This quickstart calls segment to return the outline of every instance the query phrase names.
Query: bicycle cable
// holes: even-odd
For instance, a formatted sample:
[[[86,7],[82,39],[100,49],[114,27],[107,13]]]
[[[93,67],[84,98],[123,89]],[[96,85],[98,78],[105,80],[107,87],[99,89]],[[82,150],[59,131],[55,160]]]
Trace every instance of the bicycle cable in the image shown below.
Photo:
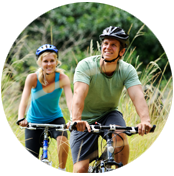
[[[112,138],[116,137],[117,135],[122,139],[123,143],[123,145],[121,146],[116,147],[118,146],[114,147],[116,148],[120,148],[121,147],[123,148],[119,151],[113,154],[115,155],[121,152],[124,148],[124,140],[120,134],[122,133],[117,133],[115,132],[113,133],[114,135]],[[117,139],[116,140],[117,142]]]
[[[115,131],[113,134],[115,135],[112,137],[112,139],[118,135],[122,140],[123,141],[123,145],[122,146],[118,146],[118,147],[122,147],[122,149],[119,151],[115,153],[115,152],[114,152],[114,155],[115,155],[121,152],[124,149],[124,141],[123,138],[121,137],[121,135],[120,135],[121,133],[116,133]],[[103,147],[102,147],[102,141],[103,141],[103,139],[105,139],[106,136],[111,132],[108,132],[102,137],[102,140],[101,140],[101,151]],[[104,147],[106,146],[107,142]],[[103,150],[102,153],[103,153]],[[114,148],[116,148],[114,147]],[[117,139],[116,139],[117,140]],[[114,151],[115,151],[115,150]]]

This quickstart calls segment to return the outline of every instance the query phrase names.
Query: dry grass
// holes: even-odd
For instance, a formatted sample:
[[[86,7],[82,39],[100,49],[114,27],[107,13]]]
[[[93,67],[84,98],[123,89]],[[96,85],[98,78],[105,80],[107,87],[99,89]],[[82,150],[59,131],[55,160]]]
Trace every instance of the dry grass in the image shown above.
[[[159,115],[152,115],[153,109],[150,108],[150,113],[152,116],[152,124],[157,124],[156,132],[143,137],[136,135],[128,138],[130,146],[130,154],[128,168],[129,173],[173,173],[173,93],[172,95],[173,89],[173,83],[172,78],[167,82],[165,87],[160,91],[164,97],[163,108]],[[22,173],[25,163],[25,155],[24,134],[24,130],[21,130],[16,124],[18,107],[21,95],[19,83],[14,81],[13,77],[9,77],[12,71],[15,75],[15,65],[8,65],[4,61],[5,65],[1,69],[1,173]],[[121,96],[119,109],[123,114],[125,119],[128,126],[134,126],[139,122],[139,118],[136,113],[135,109],[125,93]],[[159,82],[156,87],[159,88],[161,81],[163,77],[164,71],[161,71],[157,64],[160,60],[160,58],[155,61],[150,63],[148,67],[144,72],[145,73],[140,73],[140,79],[143,85],[148,84],[153,85],[155,79],[154,71],[158,70],[162,75]],[[49,155],[53,163],[53,172],[57,172],[58,167],[58,163],[56,147],[56,142],[52,139],[49,150]],[[72,162],[71,149],[68,156],[67,166],[66,169],[67,173],[72,173],[73,166]],[[68,122],[69,114],[66,107],[62,104],[63,111]],[[91,44],[90,53],[91,55],[93,53],[93,49]],[[142,64],[137,62],[136,69]],[[127,59],[131,60],[131,53]],[[64,98],[62,98],[62,103],[65,103]],[[5,51],[9,50],[10,47],[7,47]],[[20,75],[22,79],[25,75]]]

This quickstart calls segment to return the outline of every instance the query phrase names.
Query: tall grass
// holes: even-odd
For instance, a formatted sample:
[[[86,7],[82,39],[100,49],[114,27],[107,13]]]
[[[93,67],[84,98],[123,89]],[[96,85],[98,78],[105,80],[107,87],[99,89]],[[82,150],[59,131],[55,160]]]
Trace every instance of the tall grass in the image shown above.
[[[128,137],[130,148],[130,154],[127,173],[173,173],[173,94],[172,96],[173,88],[173,82],[172,77],[166,82],[166,86],[161,88],[160,92],[164,98],[163,103],[163,107],[159,114],[153,114],[154,107],[149,104],[149,107],[152,120],[152,124],[156,124],[156,129],[154,133],[142,137],[138,135]],[[16,124],[19,102],[21,97],[20,84],[14,79],[15,71],[17,66],[13,63],[10,64],[6,62],[2,65],[1,72],[1,173],[22,173],[25,165],[25,151],[24,130],[21,130]],[[156,85],[156,88],[160,88],[161,82],[163,81],[163,77],[165,70],[161,70],[158,66],[158,62],[160,62],[161,57],[155,61],[150,63],[144,71],[138,74],[143,85],[148,84],[153,85],[157,76],[160,77],[159,81]],[[120,100],[119,110],[123,113],[126,122],[128,126],[134,126],[138,124],[140,120],[131,101],[128,97],[126,93],[123,93]],[[58,163],[56,147],[56,141],[52,138],[50,145],[49,152],[49,156],[53,163],[53,172],[56,173],[58,168]],[[66,167],[67,173],[72,173],[73,168],[71,150],[70,150]],[[64,115],[67,122],[69,119],[69,114],[65,104],[64,96],[62,97],[60,106],[62,107]],[[131,63],[133,50],[126,59]],[[90,56],[94,53],[91,43],[89,54]],[[137,70],[141,64],[138,62],[138,58],[135,66]],[[26,76],[26,72],[22,75],[19,75],[19,80]],[[150,99],[154,95],[150,94]],[[16,55],[20,53],[16,51]],[[18,62],[24,62],[19,60]],[[70,136],[69,131],[68,134]]]
[[[138,74],[144,90],[144,93],[149,110],[149,112],[151,119],[151,124],[156,125],[156,129],[154,133],[150,133],[147,135],[142,136],[136,135],[129,137],[128,138],[130,148],[130,152],[129,161],[130,162],[137,158],[150,147],[153,142],[154,142],[161,132],[167,120],[171,106],[173,94],[172,79],[172,75],[167,81],[164,75],[166,68],[169,63],[168,62],[162,71],[158,64],[163,58],[165,54],[164,52],[159,58],[155,60],[150,62],[142,72],[138,70],[142,63],[138,62],[139,55],[137,56],[134,67],[136,68]],[[119,108],[121,112],[122,112],[127,125],[130,126],[135,126],[140,123],[140,119],[137,114],[135,108],[132,103],[125,90],[120,99]],[[135,48],[130,51],[126,61],[131,63],[133,55]],[[142,26],[138,32],[133,40],[138,36],[143,35],[142,30],[144,26]],[[162,82],[165,82],[165,86],[162,86]]]

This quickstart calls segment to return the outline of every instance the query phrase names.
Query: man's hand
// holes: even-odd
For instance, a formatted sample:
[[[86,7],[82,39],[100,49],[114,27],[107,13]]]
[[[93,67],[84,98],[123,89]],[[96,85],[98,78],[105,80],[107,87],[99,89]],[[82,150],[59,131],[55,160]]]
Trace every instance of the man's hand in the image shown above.
[[[87,127],[88,132],[91,132],[91,130],[90,126],[87,121],[75,120],[74,122],[78,123],[76,125],[77,131],[81,131],[82,133]]]
[[[148,134],[150,131],[152,127],[152,126],[149,121],[142,121],[141,123],[137,125],[138,129],[138,131],[139,135],[143,136],[144,134]]]

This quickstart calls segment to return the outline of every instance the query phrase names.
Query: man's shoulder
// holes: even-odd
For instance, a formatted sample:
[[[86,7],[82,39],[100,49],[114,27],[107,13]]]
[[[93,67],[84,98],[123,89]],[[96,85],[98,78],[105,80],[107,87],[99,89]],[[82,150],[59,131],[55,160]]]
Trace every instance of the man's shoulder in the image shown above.
[[[78,63],[90,63],[97,62],[98,58],[99,60],[101,56],[99,55],[93,55],[95,56],[91,56],[83,59]]]
[[[97,62],[99,58],[100,60],[100,56],[91,56],[86,58],[85,58],[78,62],[78,64],[76,68],[76,70],[79,69],[87,70],[90,69],[90,70],[97,67]]]
[[[119,60],[119,64],[120,64],[124,66],[126,66],[131,65],[131,64],[123,60]]]
[[[131,64],[126,62],[122,60],[121,61],[120,59],[119,64],[120,69],[125,70],[134,68]]]

